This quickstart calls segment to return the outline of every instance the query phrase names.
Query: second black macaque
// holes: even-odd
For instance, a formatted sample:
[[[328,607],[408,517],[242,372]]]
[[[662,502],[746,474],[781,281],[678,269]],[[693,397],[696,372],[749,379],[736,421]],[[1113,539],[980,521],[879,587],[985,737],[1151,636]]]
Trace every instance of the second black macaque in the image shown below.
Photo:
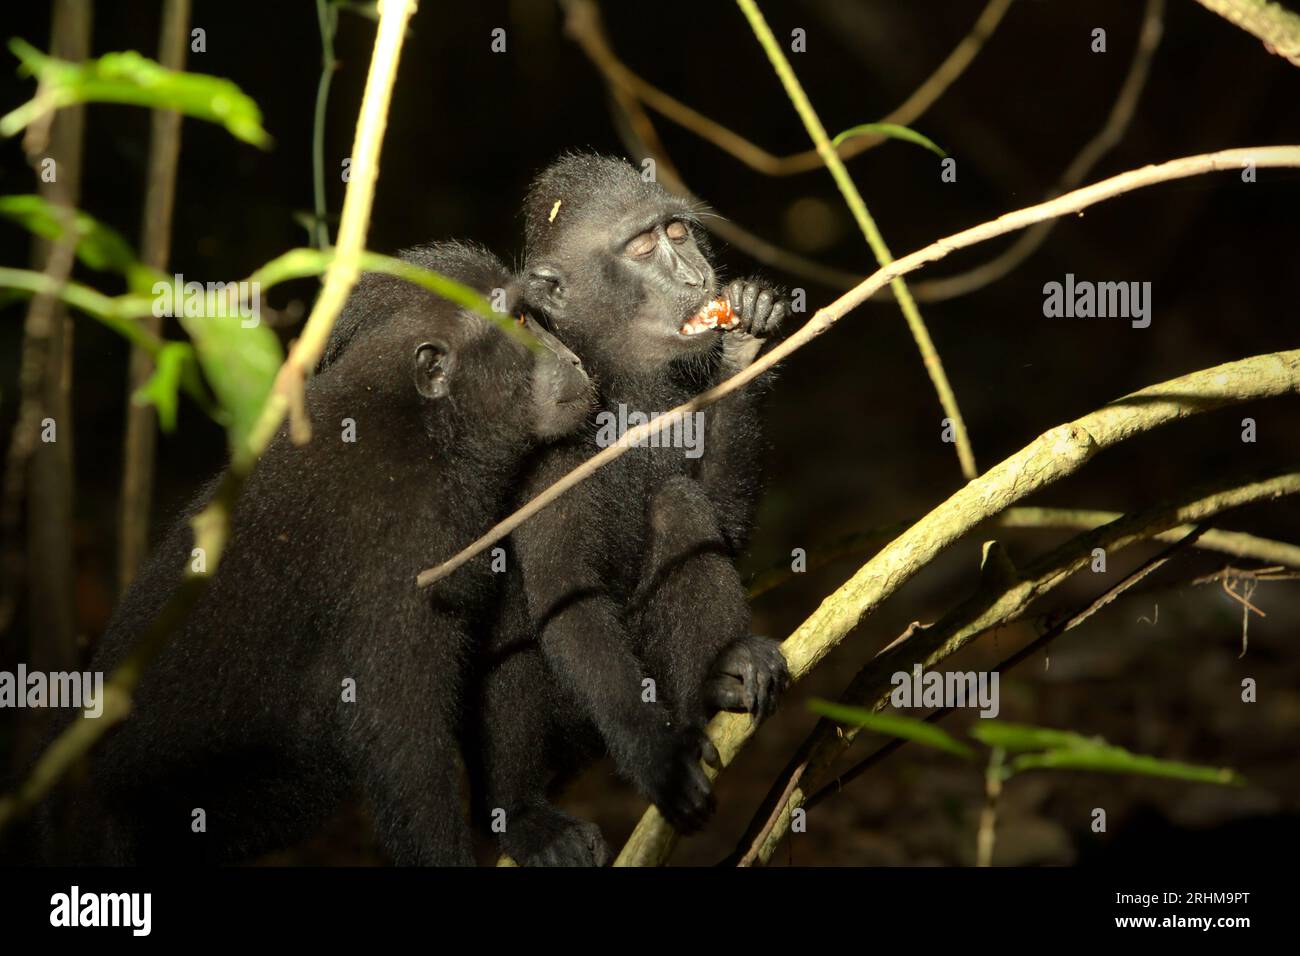
[[[79,861],[124,863],[239,862],[306,836],[352,793],[365,798],[385,852],[398,864],[473,864],[474,858],[462,798],[457,735],[470,633],[495,602],[499,580],[486,553],[428,589],[416,588],[417,572],[454,554],[498,519],[526,452],[585,423],[591,402],[590,384],[575,356],[541,328],[530,325],[546,346],[536,356],[492,322],[402,280],[374,274],[362,277],[334,331],[319,370],[305,388],[313,438],[299,448],[282,429],[252,472],[232,517],[232,534],[213,579],[164,652],[144,673],[129,717],[92,757],[91,784],[96,799],[86,807]],[[182,519],[167,536],[124,598],[95,657],[94,668],[108,671],[123,660],[178,586],[195,555],[191,527]],[[446,243],[408,250],[403,257],[488,293],[513,287],[510,274],[491,254],[474,246]],[[212,493],[211,486],[189,512],[192,516]]]
[[[698,830],[713,810],[711,784],[700,763],[718,759],[703,727],[719,708],[768,716],[789,678],[778,644],[752,635],[747,598],[733,561],[748,539],[760,490],[762,379],[707,409],[698,448],[636,446],[518,529],[511,537],[510,576],[496,625],[481,657],[477,734],[466,748],[480,821],[499,833],[501,848],[522,865],[602,865],[610,855],[599,829],[552,806],[547,794],[569,774],[603,754],[681,831]],[[720,289],[694,209],[617,159],[578,153],[562,158],[537,177],[526,201],[525,295],[530,308],[579,356],[597,388],[600,419],[668,411],[751,363],[788,310],[783,297],[761,282],[740,280]],[[521,504],[602,449],[598,430],[560,441],[535,455],[517,497]],[[707,307],[724,295],[735,320],[726,332],[704,325]]]

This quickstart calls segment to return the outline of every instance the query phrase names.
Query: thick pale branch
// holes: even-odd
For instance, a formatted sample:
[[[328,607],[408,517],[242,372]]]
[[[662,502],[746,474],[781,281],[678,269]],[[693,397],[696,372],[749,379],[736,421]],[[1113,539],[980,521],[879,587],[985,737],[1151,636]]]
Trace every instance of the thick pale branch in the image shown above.
[[[761,375],[829,329],[845,315],[897,277],[916,270],[955,251],[1023,228],[1046,219],[1072,214],[1097,203],[1153,184],[1228,169],[1238,169],[1248,162],[1258,167],[1300,167],[1300,145],[1232,149],[1173,160],[1126,172],[1037,205],[1018,210],[937,241],[882,268],[812,316],[804,326],[745,369],[711,389],[647,423],[627,431],[622,442],[606,448],[548,488],[446,562],[419,573],[416,584],[424,587],[447,575],[509,533],[592,474],[667,425],[708,406]]]

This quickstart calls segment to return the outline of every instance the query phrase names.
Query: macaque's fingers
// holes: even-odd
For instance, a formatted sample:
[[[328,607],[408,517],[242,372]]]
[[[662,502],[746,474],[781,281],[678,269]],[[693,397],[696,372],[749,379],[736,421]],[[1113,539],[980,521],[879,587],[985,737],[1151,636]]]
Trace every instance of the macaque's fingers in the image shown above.
[[[754,706],[754,699],[750,688],[742,681],[735,677],[724,674],[718,674],[708,680],[706,692],[706,701],[713,709],[737,713],[752,713]]]

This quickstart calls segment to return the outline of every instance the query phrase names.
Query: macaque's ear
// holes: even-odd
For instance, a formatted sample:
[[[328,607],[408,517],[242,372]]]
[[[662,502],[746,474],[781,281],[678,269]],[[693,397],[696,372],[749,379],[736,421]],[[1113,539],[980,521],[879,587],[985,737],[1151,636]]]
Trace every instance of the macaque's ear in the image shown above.
[[[426,399],[435,400],[444,398],[449,394],[451,373],[454,366],[454,356],[442,342],[420,344],[414,352],[414,381],[417,392]]]
[[[559,271],[553,267],[546,264],[540,264],[529,269],[526,281],[525,297],[528,304],[549,315],[564,314],[565,292],[563,279]]]

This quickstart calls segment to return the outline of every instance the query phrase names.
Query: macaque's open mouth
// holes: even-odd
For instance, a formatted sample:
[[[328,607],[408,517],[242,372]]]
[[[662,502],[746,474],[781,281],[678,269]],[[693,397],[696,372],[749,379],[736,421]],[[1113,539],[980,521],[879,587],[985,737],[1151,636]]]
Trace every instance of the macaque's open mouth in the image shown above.
[[[680,335],[691,336],[715,329],[733,329],[739,322],[726,298],[721,298],[707,304],[697,313],[686,321],[679,330]]]

